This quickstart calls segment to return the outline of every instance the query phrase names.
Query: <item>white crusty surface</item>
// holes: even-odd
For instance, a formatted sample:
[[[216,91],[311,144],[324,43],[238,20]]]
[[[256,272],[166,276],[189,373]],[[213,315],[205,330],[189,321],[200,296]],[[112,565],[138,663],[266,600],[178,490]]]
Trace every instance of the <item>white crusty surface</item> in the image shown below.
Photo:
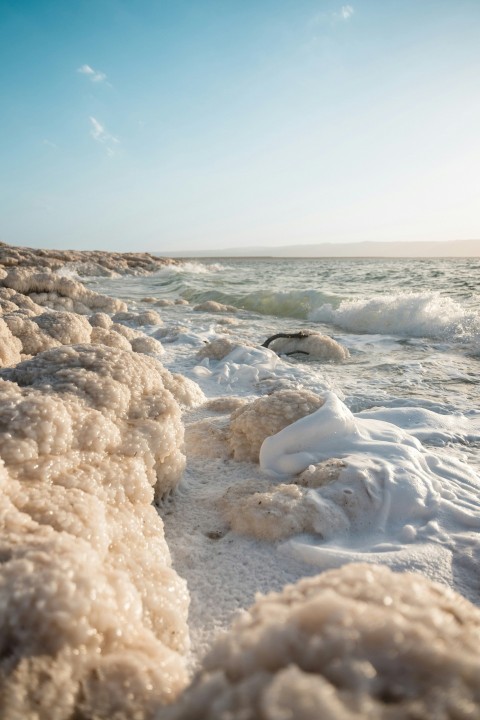
[[[53,312],[49,311],[32,317],[26,317],[20,313],[7,314],[3,317],[14,335],[22,342],[22,352],[26,355],[35,355],[46,350],[66,344],[78,344],[90,342],[92,327],[86,318],[71,312]]]
[[[116,312],[112,319],[114,323],[130,323],[137,326],[150,325],[158,325],[163,324],[160,315],[154,310],[150,309],[142,312]]]
[[[123,301],[97,293],[87,288],[81,283],[73,279],[62,276],[50,271],[37,272],[29,268],[15,267],[7,271],[6,275],[0,282],[3,287],[12,289],[18,293],[28,296],[34,303],[56,310],[65,310],[87,315],[93,311],[114,312],[126,310],[126,305]]]
[[[309,720],[338,720],[426,718],[476,718],[480,716],[480,610],[452,590],[412,573],[396,574],[379,565],[352,564],[288,586],[281,592],[259,597],[251,609],[240,616],[230,632],[216,642],[192,684],[177,704],[157,716],[157,720]]]
[[[208,343],[197,352],[197,359],[201,360],[205,358],[218,360],[222,359],[238,346],[238,343],[233,342],[232,340],[226,337],[219,337]]]
[[[134,352],[149,354],[160,355],[164,353],[163,347],[160,341],[150,336],[145,335],[142,337],[132,339],[130,343],[131,347]]]
[[[322,498],[310,490],[290,484],[269,485],[263,488],[256,487],[251,488],[248,483],[244,486],[232,486],[226,493],[222,503],[222,508],[232,530],[240,534],[250,536],[260,540],[277,541],[302,533],[314,533],[326,540],[338,533],[349,531],[349,521],[345,513],[339,506],[327,499]]]
[[[218,313],[225,312],[234,313],[238,312],[238,308],[234,306],[228,305],[212,300],[208,300],[193,307],[194,312],[195,311],[214,312]]]
[[[32,403],[32,415],[27,424],[18,412],[13,413],[10,423],[17,423],[14,440],[7,437],[7,445],[18,458],[18,471],[26,474],[39,472],[37,465],[43,455],[40,437],[59,447],[57,454],[66,450],[92,452],[87,458],[75,456],[75,465],[83,469],[86,463],[96,465],[98,461],[108,469],[104,458],[94,456],[97,450],[108,453],[114,463],[122,456],[126,464],[138,462],[137,458],[141,458],[150,484],[156,487],[157,494],[163,495],[174,487],[180,478],[184,465],[184,457],[182,452],[183,432],[178,406],[163,382],[171,374],[154,358],[104,346],[80,345],[76,346],[63,346],[41,354],[1,373],[1,377],[23,388],[39,391]],[[66,411],[71,418],[59,418],[66,413],[58,408],[59,396],[66,394],[69,401]],[[6,459],[5,450],[0,439],[0,456]],[[49,433],[51,424],[58,426],[51,439]],[[42,409],[51,402],[55,407]],[[32,459],[33,467],[25,466]],[[162,423],[163,418],[168,419],[168,423]]]
[[[0,367],[14,365],[21,360],[22,343],[18,338],[13,335],[8,325],[2,317],[0,317]]]
[[[92,327],[96,327],[105,329],[109,329],[113,322],[111,318],[108,314],[102,312],[98,312],[92,314],[88,319]]]
[[[167,369],[162,367],[162,378],[165,386],[172,394],[180,405],[187,408],[193,408],[203,404],[206,399],[205,395],[199,385],[192,380],[178,373],[170,373]]]
[[[229,439],[230,448],[236,460],[258,462],[260,449],[265,438],[275,434],[288,425],[303,417],[312,413],[320,408],[323,404],[323,398],[309,391],[302,389],[296,390],[278,390],[269,395],[261,397],[233,412],[231,417]]]
[[[187,623],[188,594],[185,583],[173,571],[163,533],[163,524],[152,504],[154,487],[159,497],[177,485],[184,467],[183,432],[178,405],[163,383],[161,365],[153,358],[103,346],[81,345],[52,349],[1,373],[0,382],[0,592],[0,718],[65,719],[74,717],[123,720],[151,718],[159,706],[171,701],[187,681],[185,657],[189,647]]]

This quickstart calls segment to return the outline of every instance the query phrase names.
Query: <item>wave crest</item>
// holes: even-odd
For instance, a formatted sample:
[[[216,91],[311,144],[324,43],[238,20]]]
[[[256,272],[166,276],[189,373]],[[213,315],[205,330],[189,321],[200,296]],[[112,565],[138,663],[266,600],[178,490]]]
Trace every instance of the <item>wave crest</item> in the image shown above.
[[[325,304],[310,313],[309,319],[319,322],[330,323],[348,331],[376,334],[387,334],[414,337],[426,337],[442,339],[471,340],[480,333],[480,316],[476,312],[464,308],[460,303],[453,299],[435,292],[423,292],[421,293],[402,293],[351,300],[343,300],[337,308],[330,304]]]

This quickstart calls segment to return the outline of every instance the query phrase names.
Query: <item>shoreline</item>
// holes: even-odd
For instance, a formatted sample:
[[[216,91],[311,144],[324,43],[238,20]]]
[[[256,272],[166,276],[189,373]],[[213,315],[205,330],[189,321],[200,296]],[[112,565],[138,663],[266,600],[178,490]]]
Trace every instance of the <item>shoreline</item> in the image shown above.
[[[392,441],[379,421],[354,418],[326,395],[279,389],[253,401],[235,396],[207,398],[197,383],[162,366],[162,340],[141,332],[142,325],[163,325],[157,310],[133,312],[124,301],[94,292],[72,277],[56,273],[70,263],[78,275],[147,274],[184,260],[159,259],[149,254],[33,250],[0,245],[0,332],[1,336],[0,409],[2,560],[0,579],[5,600],[0,682],[4,686],[0,708],[4,720],[31,717],[60,720],[76,716],[84,718],[197,719],[266,717],[276,720],[286,708],[297,718],[309,717],[308,703],[336,718],[356,706],[362,716],[387,717],[394,678],[407,661],[413,670],[397,692],[406,714],[415,702],[427,712],[437,703],[460,703],[466,697],[480,709],[480,691],[461,654],[479,671],[480,610],[452,590],[422,577],[397,571],[421,568],[424,557],[397,556],[392,571],[363,554],[370,564],[346,564],[336,545],[329,554],[328,541],[356,518],[338,513],[335,499],[316,495],[318,487],[334,487],[346,463],[355,472],[354,438],[359,431],[371,441],[395,444],[392,466],[434,464],[420,446],[399,430]],[[306,464],[318,469],[291,479],[269,480],[259,466],[260,436],[273,440],[283,431],[282,447],[272,444],[272,469],[287,445],[332,429],[343,437],[342,460],[333,465],[319,456]],[[299,542],[296,555],[277,555],[275,543],[313,530],[328,540],[319,566],[310,564]],[[196,680],[183,697],[172,703],[190,682],[189,651],[192,629],[199,654],[212,650],[204,663],[196,657]],[[275,361],[275,352],[244,346],[236,349],[239,364],[260,351],[261,362]],[[207,343],[204,358],[221,361],[236,345]],[[438,552],[438,579],[449,582],[448,557],[432,542],[426,554]],[[398,495],[397,507],[418,508],[418,488],[412,485],[412,496]],[[221,628],[204,622],[216,603],[222,608]],[[239,607],[243,610],[231,633],[214,642],[219,629],[223,631]],[[277,592],[247,611],[256,590]],[[405,629],[391,659],[391,636],[399,625]],[[383,625],[375,645],[370,634],[380,612]],[[434,495],[420,498],[429,512],[435,511]],[[320,500],[325,523],[320,530],[316,523]],[[302,449],[314,456],[317,440]],[[352,652],[352,621],[358,639]],[[402,515],[398,527],[411,527]],[[433,622],[432,607],[442,620]],[[448,681],[437,671],[441,663]]]

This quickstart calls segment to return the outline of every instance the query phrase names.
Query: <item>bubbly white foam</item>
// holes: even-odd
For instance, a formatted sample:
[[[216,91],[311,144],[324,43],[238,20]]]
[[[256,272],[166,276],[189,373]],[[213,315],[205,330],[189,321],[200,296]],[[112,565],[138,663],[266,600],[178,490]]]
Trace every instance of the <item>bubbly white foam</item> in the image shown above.
[[[336,308],[330,304],[325,304],[310,314],[310,320],[331,323],[348,331],[386,334],[413,337],[424,337],[469,340],[480,327],[480,319],[478,313],[467,310],[457,301],[440,293],[427,291],[415,293],[402,293],[350,300],[345,300]]]

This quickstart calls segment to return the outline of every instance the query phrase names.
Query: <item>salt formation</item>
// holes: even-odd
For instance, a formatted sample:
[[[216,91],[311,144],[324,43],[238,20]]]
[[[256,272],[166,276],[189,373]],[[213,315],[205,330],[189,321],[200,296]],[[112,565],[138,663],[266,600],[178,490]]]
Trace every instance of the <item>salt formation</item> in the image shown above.
[[[157,257],[148,253],[120,253],[99,251],[49,250],[10,246],[0,241],[0,265],[7,267],[21,267],[38,270],[39,268],[57,271],[73,270],[78,276],[95,276],[116,277],[127,274],[136,275],[147,275],[170,266],[177,266],[180,262],[174,259]]]
[[[162,720],[255,720],[259,718],[266,720],[315,720],[327,718],[338,720],[404,718],[463,718],[480,716],[480,610],[453,591],[413,573],[395,574],[385,567],[354,563],[290,585],[281,592],[260,597],[249,611],[240,616],[229,633],[217,641],[190,687],[175,706],[167,709],[161,716]]]
[[[248,402],[245,398],[234,396],[225,396],[210,399],[205,404],[205,408],[214,412],[231,412],[243,406]]]
[[[188,593],[184,582],[172,570],[161,521],[151,504],[154,492],[160,497],[177,485],[184,466],[180,409],[161,379],[167,373],[154,358],[101,346],[81,345],[56,348],[0,373],[0,515],[1,519],[0,610],[0,716],[4,718],[35,718],[45,720],[79,717],[122,720],[151,718],[159,706],[173,699],[186,682],[187,623]]]
[[[217,458],[227,459],[231,456],[231,452],[228,442],[228,435],[229,427],[228,418],[223,417],[219,418],[206,418],[190,424],[186,427],[185,438],[188,457]]]
[[[122,350],[131,351],[132,347],[131,343],[121,334],[115,331],[112,327],[109,331],[101,327],[93,327],[90,336],[90,341],[92,344],[103,345],[120,349]]]
[[[36,316],[27,317],[19,313],[7,314],[3,318],[13,334],[22,342],[22,352],[26,355],[33,355],[64,344],[77,344],[89,342],[92,328],[86,318],[70,312],[45,312]]]
[[[163,354],[163,347],[159,341],[145,335],[141,332],[112,322],[109,316],[103,313],[98,313],[88,319],[83,316],[70,312],[55,311],[43,312],[43,308],[38,306],[40,311],[38,315],[31,314],[27,315],[18,311],[4,314],[3,319],[13,336],[21,342],[20,351],[25,356],[32,356],[49,349],[66,344],[80,344],[89,342],[141,353],[156,354]],[[14,364],[11,361],[3,364]],[[17,357],[17,363],[21,357]],[[104,318],[108,319],[109,323]]]
[[[302,533],[314,533],[327,540],[334,536],[349,531],[349,522],[347,516],[337,504],[319,496],[313,491],[290,484],[271,485],[263,491],[252,492],[248,485],[234,486],[227,491],[222,503],[225,515],[232,530],[238,533],[254,537],[260,540],[277,541]]]
[[[331,361],[343,361],[349,357],[349,350],[330,337],[314,331],[301,331],[297,333],[280,333],[269,338],[262,346],[268,347],[278,354],[291,355],[298,353],[308,355],[313,359]]]
[[[108,329],[112,326],[113,322],[112,318],[106,313],[98,312],[99,313],[94,313],[88,318],[90,323],[93,327],[97,327],[109,330]]]
[[[19,339],[15,337],[2,317],[0,317],[0,367],[2,367],[15,364],[21,360],[21,355],[22,345]]]
[[[323,398],[309,391],[300,389],[298,390],[281,390],[274,392],[270,395],[261,397],[235,411],[231,416],[229,442],[233,456],[236,460],[258,462],[260,449],[263,442],[268,436],[274,435],[287,426],[299,419],[319,409],[323,404]]]
[[[204,302],[197,305],[193,308],[194,311],[217,312],[226,312],[235,313],[239,311],[235,306],[227,305],[212,300],[208,300]]]
[[[159,299],[153,298],[155,305],[159,307],[166,307],[176,305],[189,305],[188,301],[182,298],[171,299],[167,298],[163,298]]]
[[[159,355],[163,354],[164,350],[162,345],[159,340],[145,335],[145,336],[133,339],[130,344],[132,349],[134,352]]]
[[[99,294],[86,288],[83,284],[73,279],[61,276],[53,272],[37,272],[24,268],[19,267],[9,270],[4,278],[0,280],[0,285],[12,289],[21,294],[29,296],[36,304],[48,307],[55,310],[67,310],[82,314],[88,314],[92,311],[116,312],[126,310],[126,304],[120,300]]]
[[[15,312],[20,311],[25,315],[38,314],[44,311],[42,307],[36,303],[29,297],[17,292],[11,288],[4,287],[0,287],[0,307],[3,313]],[[2,277],[7,277],[6,271]]]
[[[221,360],[225,357],[237,347],[239,346],[240,342],[235,342],[226,337],[219,337],[205,344],[197,353],[197,359],[201,360],[205,358],[217,360]]]
[[[138,326],[149,325],[159,325],[163,323],[160,316],[156,311],[150,309],[146,311],[138,313],[139,312],[118,312],[113,315],[112,320],[115,323],[130,323]]]
[[[204,403],[206,399],[204,394],[199,385],[183,375],[176,373],[171,373],[163,367],[161,370],[162,378],[165,388],[169,390],[181,406],[189,408],[195,407]]]

